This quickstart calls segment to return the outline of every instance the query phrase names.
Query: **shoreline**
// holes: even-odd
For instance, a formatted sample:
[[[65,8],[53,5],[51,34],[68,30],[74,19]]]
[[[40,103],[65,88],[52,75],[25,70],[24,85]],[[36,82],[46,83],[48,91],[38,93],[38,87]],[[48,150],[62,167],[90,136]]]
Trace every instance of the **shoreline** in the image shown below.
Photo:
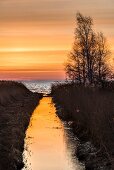
[[[63,121],[67,122],[69,127],[70,127],[75,136],[79,139],[79,142],[77,148],[75,152],[78,159],[81,163],[85,165],[85,169],[90,170],[113,170],[114,166],[113,153],[113,146],[112,149],[112,155],[105,150],[105,146],[102,146],[100,142],[96,140],[95,136],[92,137],[91,132],[95,132],[94,129],[89,129],[92,131],[88,131],[89,127],[93,128],[95,127],[94,126],[92,127],[91,119],[93,116],[92,112],[94,111],[94,107],[89,107],[91,104],[92,100],[89,100],[94,93],[95,95],[95,89],[92,89],[93,91],[86,89],[85,90],[89,90],[84,92],[84,89],[82,87],[78,92],[75,86],[69,85],[63,85],[59,84],[61,85],[56,85],[52,87],[52,94],[53,102],[55,103],[56,111],[57,116]],[[102,91],[97,91],[97,95],[101,97],[106,95],[106,96],[112,94],[109,92],[100,90]],[[101,125],[105,128],[104,131],[101,128],[100,130],[103,134],[106,130],[107,134],[111,133],[108,129],[107,127],[102,124]],[[92,109],[89,115],[92,114],[92,117],[82,117],[88,115],[88,113],[86,109]],[[102,119],[99,119],[103,114],[103,112],[101,112],[102,114],[99,118],[99,116],[97,113],[98,119],[98,120],[102,123]],[[80,111],[81,109],[86,112],[84,114]],[[111,140],[110,139],[110,144],[113,144],[113,137],[111,142]],[[76,106],[77,103],[79,104],[79,110]],[[97,125],[96,119],[93,119],[96,126],[96,123]],[[99,124],[98,126],[99,127],[95,126],[96,128],[100,128]],[[110,146],[109,143],[107,143],[107,146]],[[107,106],[104,103],[103,104],[103,106]],[[88,101],[89,105],[86,105]],[[97,135],[97,137],[100,133],[100,131]],[[78,98],[75,96],[79,95]],[[104,120],[106,120],[104,116]],[[107,140],[107,136],[105,136],[106,138]],[[103,111],[104,111],[105,110],[100,110]],[[112,147],[108,148],[111,149],[111,148]],[[80,103],[77,102],[79,101]],[[82,102],[84,101],[85,103]],[[98,102],[94,103],[95,104]]]
[[[31,116],[34,110],[38,104],[43,95],[42,94],[34,93],[30,91],[24,86],[22,85],[21,89],[24,89],[24,93],[23,96],[20,89],[20,96],[16,95],[14,98],[14,96],[7,99],[11,99],[10,100],[5,102],[0,105],[0,112],[1,116],[0,121],[0,170],[20,170],[24,167],[23,158],[24,144],[24,140],[26,135],[25,133],[29,124]],[[12,89],[12,82],[10,82],[8,86],[6,86],[5,91],[9,91],[8,90],[9,85]],[[15,83],[15,88],[19,87],[19,83]],[[3,88],[5,87],[3,82],[2,81]],[[6,84],[9,83],[5,81]],[[8,96],[9,92],[8,94],[5,96]]]
[[[67,117],[65,117],[64,113],[66,112],[65,109],[62,108],[60,104],[58,104],[56,100],[53,97],[53,101],[55,105],[56,109],[56,113],[59,118],[64,122],[64,121],[67,122],[68,125],[71,130],[77,138],[78,139],[78,143],[77,148],[75,152],[77,159],[78,157],[79,162],[83,164],[85,166],[85,170],[113,170],[110,162],[104,152],[100,150],[91,143],[91,141],[86,135],[83,129],[79,129],[76,125],[75,121],[72,120]]]

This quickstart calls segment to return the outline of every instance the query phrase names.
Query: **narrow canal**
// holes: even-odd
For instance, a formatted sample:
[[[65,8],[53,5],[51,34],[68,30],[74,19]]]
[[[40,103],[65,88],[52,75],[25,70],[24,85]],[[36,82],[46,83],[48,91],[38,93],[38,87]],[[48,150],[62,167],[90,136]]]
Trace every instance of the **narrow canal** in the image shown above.
[[[51,97],[44,97],[40,102],[38,106],[35,110],[32,116],[31,121],[26,134],[25,145],[25,150],[23,155],[25,164],[25,168],[22,170],[82,170],[83,168],[79,163],[76,158],[75,155],[76,143],[76,139],[70,131],[70,130],[65,123],[62,123],[60,119],[56,116],[56,110],[52,101]]]

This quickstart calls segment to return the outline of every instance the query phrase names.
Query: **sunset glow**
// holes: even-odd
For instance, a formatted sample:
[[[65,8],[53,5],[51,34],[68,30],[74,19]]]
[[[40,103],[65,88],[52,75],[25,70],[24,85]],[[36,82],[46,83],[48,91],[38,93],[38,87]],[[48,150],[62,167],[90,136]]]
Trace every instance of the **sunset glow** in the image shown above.
[[[112,58],[114,54],[114,0],[105,1],[107,0],[92,0],[94,1],[88,0],[50,0],[1,0],[0,3],[0,73],[0,79],[61,79],[65,78],[64,68],[64,64],[66,60],[68,54],[72,47],[73,42],[74,38],[75,20],[75,16],[77,11],[79,11],[85,15],[88,15],[92,17],[94,21],[94,25],[96,30],[104,32],[104,33],[107,38],[112,51]],[[111,65],[113,68],[113,58],[111,61]]]

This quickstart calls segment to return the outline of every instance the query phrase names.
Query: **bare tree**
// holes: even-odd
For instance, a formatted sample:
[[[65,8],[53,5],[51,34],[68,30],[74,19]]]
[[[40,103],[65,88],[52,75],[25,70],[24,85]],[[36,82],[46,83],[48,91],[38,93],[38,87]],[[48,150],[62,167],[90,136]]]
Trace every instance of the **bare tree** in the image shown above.
[[[110,54],[110,52],[107,45],[106,39],[103,34],[103,32],[102,34],[101,32],[97,34],[96,39],[97,37],[96,49],[97,53],[96,58],[97,74],[97,78],[98,82],[100,82],[104,80],[110,72],[110,71],[107,65],[107,58]]]
[[[72,52],[70,54],[68,58],[68,61],[66,65],[66,72],[69,78],[77,81],[84,84],[88,82],[91,84],[95,82],[95,81],[99,81],[100,82],[101,80],[106,78],[108,72],[108,68],[106,65],[106,59],[109,54],[109,51],[107,47],[106,40],[103,34],[101,33],[95,33],[95,32],[92,27],[93,27],[93,22],[92,18],[81,15],[83,14],[77,13],[76,17],[77,21],[77,27],[75,31],[75,39]]]
[[[66,68],[66,72],[69,78],[73,80],[74,81],[79,81],[77,82],[82,83],[82,70],[81,66],[82,62],[81,58],[79,54],[78,47],[79,46],[75,44],[73,51],[69,54],[68,63],[67,61]]]

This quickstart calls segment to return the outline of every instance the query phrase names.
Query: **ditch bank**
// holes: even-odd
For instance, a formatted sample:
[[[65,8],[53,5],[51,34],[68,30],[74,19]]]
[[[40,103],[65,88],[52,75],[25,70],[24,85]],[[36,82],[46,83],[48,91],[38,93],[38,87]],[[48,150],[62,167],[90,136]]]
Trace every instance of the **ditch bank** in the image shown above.
[[[55,103],[56,111],[56,113],[61,120],[66,122],[69,127],[74,134],[77,138],[77,143],[78,141],[77,147],[75,152],[76,156],[81,163],[85,166],[85,170],[113,170],[113,166],[111,162],[112,162],[104,151],[102,147],[102,149],[100,149],[94,146],[86,133],[82,128],[77,126],[76,122],[71,119],[67,114],[65,117],[66,110],[62,108],[62,106],[61,105],[57,103],[56,99],[53,98],[53,102]]]
[[[88,170],[113,170],[114,168],[114,138],[113,134],[114,130],[113,121],[113,103],[114,93],[107,91],[87,88],[81,87],[77,87],[76,85],[68,84],[58,84],[52,86],[52,92],[51,94],[53,98],[53,101],[55,104],[57,112],[56,113],[62,121],[63,121],[67,122],[72,131],[78,138],[78,144],[77,148],[75,152],[80,162],[81,162],[85,165],[85,169]]]
[[[7,81],[1,81],[0,84],[0,170],[20,170],[22,169],[24,165],[23,160],[23,156],[22,156],[24,148],[24,143],[25,133],[27,128],[29,124],[30,118],[34,110],[42,97],[42,94],[34,93],[33,93],[26,88],[23,84],[15,82]]]

